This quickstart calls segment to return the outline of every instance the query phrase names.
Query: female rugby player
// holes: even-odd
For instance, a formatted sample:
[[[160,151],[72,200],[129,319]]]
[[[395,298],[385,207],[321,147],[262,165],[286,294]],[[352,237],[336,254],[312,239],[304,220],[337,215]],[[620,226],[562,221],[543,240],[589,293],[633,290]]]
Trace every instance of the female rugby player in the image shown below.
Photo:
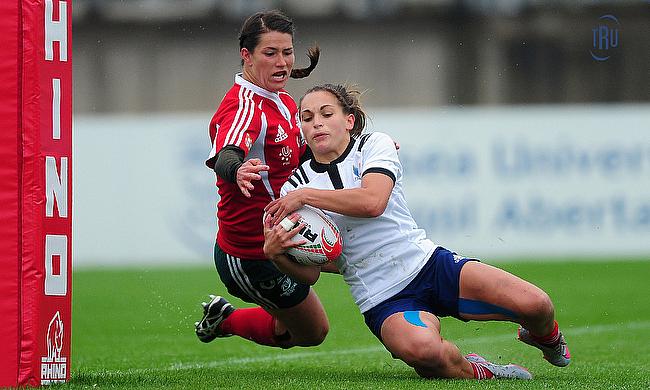
[[[554,307],[548,295],[538,287],[507,272],[474,259],[466,258],[433,243],[415,223],[406,204],[402,188],[402,168],[391,138],[383,133],[362,134],[366,117],[359,105],[357,95],[342,86],[325,84],[311,88],[301,100],[299,108],[302,130],[314,156],[296,169],[281,191],[282,197],[271,202],[266,208],[264,252],[282,271],[308,284],[316,283],[321,267],[302,265],[292,261],[284,254],[287,248],[297,245],[290,240],[302,226],[287,231],[276,222],[306,204],[323,209],[338,225],[343,236],[344,250],[336,263],[370,329],[393,355],[413,367],[420,376],[428,378],[469,378],[484,379],[496,377],[530,379],[532,375],[524,368],[513,364],[496,365],[475,354],[463,356],[453,343],[441,337],[439,317],[452,316],[463,321],[503,320],[519,323],[518,338],[525,343],[541,349],[545,358],[555,366],[567,366],[570,361],[569,350],[554,318]],[[292,214],[290,219],[297,221],[297,214]]]
[[[210,301],[203,304],[203,318],[195,324],[196,335],[203,342],[212,342],[215,338],[236,335],[259,344],[285,348],[296,346],[311,346],[321,344],[329,330],[329,323],[321,302],[311,287],[281,272],[263,255],[264,240],[262,222],[263,209],[272,200],[278,197],[280,188],[299,163],[300,158],[306,150],[300,130],[296,104],[284,88],[290,77],[299,78],[308,76],[318,63],[319,49],[315,47],[309,49],[310,67],[294,70],[293,21],[279,11],[256,12],[244,21],[239,38],[242,72],[235,75],[233,86],[225,95],[211,121],[209,129],[212,151],[206,164],[216,172],[218,190],[220,197],[217,214],[219,224],[214,251],[214,259],[219,276],[230,294],[260,306],[236,309],[224,298],[212,295]]]

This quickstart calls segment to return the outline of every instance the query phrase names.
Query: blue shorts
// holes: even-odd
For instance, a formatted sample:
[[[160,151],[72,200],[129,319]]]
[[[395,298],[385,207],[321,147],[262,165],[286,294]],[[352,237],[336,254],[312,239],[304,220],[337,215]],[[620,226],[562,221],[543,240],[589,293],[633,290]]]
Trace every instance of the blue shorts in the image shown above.
[[[443,247],[438,247],[418,274],[403,290],[364,313],[366,324],[377,338],[381,339],[381,327],[384,321],[391,315],[395,313],[409,311],[423,311],[432,313],[439,317],[451,316],[467,322],[458,315],[459,282],[461,269],[466,262],[479,260],[461,257]]]

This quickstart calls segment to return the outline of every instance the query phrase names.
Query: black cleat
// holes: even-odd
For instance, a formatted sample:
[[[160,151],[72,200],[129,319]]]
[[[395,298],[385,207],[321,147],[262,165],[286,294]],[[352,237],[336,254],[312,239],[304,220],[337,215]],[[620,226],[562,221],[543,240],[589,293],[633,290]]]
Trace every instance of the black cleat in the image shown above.
[[[218,337],[229,337],[233,335],[223,333],[220,326],[225,319],[235,311],[235,309],[225,298],[218,296],[210,295],[211,300],[208,303],[202,302],[204,316],[200,321],[195,323],[195,332],[200,341],[207,343]]]

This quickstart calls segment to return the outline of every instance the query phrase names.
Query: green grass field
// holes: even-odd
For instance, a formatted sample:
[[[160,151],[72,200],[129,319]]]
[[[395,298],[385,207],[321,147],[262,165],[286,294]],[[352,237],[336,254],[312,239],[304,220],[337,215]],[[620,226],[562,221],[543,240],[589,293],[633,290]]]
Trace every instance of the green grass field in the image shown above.
[[[72,363],[71,381],[56,388],[162,388],[197,389],[233,388],[250,389],[421,389],[509,388],[582,389],[650,389],[650,261],[602,262],[553,262],[531,261],[524,263],[504,263],[500,266],[542,287],[555,301],[557,316],[571,348],[574,362],[567,368],[555,368],[542,359],[540,352],[515,340],[516,325],[507,323],[462,322],[452,319],[442,319],[442,336],[455,342],[463,353],[476,352],[496,362],[515,362],[528,368],[535,377],[531,382],[505,381],[422,380],[403,362],[392,359],[366,327],[342,279],[332,275],[323,275],[315,287],[330,317],[331,329],[326,341],[319,347],[284,350],[258,346],[236,337],[217,340],[209,344],[199,343],[193,332],[193,323],[200,318],[200,301],[206,299],[208,293],[225,293],[211,264],[199,268],[127,269],[78,270],[74,272]],[[241,305],[240,301],[232,299],[233,304]]]

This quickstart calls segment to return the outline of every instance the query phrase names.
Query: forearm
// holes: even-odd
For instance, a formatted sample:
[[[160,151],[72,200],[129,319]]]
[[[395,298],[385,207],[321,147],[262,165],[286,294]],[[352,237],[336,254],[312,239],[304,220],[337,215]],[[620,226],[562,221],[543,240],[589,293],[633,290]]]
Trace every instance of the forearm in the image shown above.
[[[385,199],[367,188],[363,188],[331,190],[324,190],[309,188],[305,188],[301,189],[304,204],[308,204],[318,208],[353,217],[367,218],[376,217],[382,214],[386,205]]]
[[[320,266],[312,266],[300,264],[293,261],[283,254],[276,256],[271,260],[280,271],[290,276],[300,282],[310,285],[314,285],[317,281],[320,275]]]
[[[331,273],[340,274],[340,272],[337,267],[335,263],[331,262],[320,266],[320,271],[323,272]]]
[[[233,145],[227,145],[218,153],[214,168],[214,171],[222,178],[235,184],[236,180],[237,171],[243,163],[244,155],[244,151]]]

